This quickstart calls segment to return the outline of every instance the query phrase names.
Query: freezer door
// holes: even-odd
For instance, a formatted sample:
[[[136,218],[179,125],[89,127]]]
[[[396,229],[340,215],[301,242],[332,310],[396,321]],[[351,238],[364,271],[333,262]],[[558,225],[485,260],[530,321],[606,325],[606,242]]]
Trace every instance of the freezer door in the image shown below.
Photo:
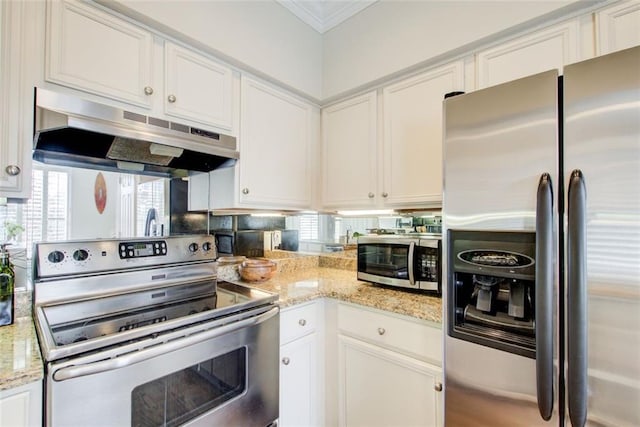
[[[587,425],[640,426],[640,94],[640,46],[590,60],[568,66],[564,70],[564,188],[571,186],[578,191],[567,201],[580,207],[580,175],[586,194],[586,212],[575,212],[570,205],[567,210],[568,231],[576,230],[575,237],[567,237],[567,402],[572,426],[581,425],[585,416]],[[581,249],[579,220],[583,216],[585,224],[584,248],[587,258],[580,258]],[[584,297],[586,304],[583,308],[574,306]],[[586,357],[578,351],[586,347]]]
[[[444,171],[444,208],[443,266],[450,266],[449,230],[466,230],[536,232],[536,210],[539,184],[543,176],[558,188],[558,76],[555,70],[445,100]],[[557,397],[557,337],[554,332],[557,304],[557,274],[552,272],[550,282],[552,296],[546,306],[553,311],[546,319],[552,336],[545,340],[545,349],[552,354],[544,363],[545,370],[543,389],[554,394],[539,407],[537,396],[536,361],[533,357],[475,343],[445,334],[445,423],[449,426],[512,426],[516,425],[537,426],[559,425]],[[448,270],[443,276],[446,331],[452,319],[452,278]],[[551,237],[549,242],[552,271],[556,271],[554,258],[557,253],[557,210],[553,209],[549,220]],[[541,413],[551,419],[545,422]]]

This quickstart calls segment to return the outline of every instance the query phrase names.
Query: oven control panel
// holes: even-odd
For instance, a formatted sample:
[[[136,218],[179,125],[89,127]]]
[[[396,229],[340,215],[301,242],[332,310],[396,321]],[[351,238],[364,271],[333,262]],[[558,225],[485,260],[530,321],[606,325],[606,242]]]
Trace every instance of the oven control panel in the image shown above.
[[[121,259],[155,256],[165,256],[167,253],[167,245],[166,241],[162,240],[160,241],[146,241],[124,242],[119,243],[119,253]],[[196,243],[190,243],[193,245]]]
[[[176,263],[214,261],[217,257],[213,236],[205,235],[192,235],[190,236],[167,236],[159,238],[152,238],[120,240],[103,239],[91,241],[73,241],[40,243],[36,245],[36,273],[35,280],[50,277],[100,273],[115,270],[124,270],[132,268],[164,266]]]

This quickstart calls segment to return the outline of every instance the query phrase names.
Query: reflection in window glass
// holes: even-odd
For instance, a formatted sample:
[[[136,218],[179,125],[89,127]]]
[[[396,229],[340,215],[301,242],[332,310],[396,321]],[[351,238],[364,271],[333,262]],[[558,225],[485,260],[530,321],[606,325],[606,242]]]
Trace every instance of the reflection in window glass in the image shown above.
[[[132,391],[132,426],[177,426],[197,417],[202,414],[215,408],[243,393],[246,387],[246,347],[233,351],[154,380],[137,387]]]

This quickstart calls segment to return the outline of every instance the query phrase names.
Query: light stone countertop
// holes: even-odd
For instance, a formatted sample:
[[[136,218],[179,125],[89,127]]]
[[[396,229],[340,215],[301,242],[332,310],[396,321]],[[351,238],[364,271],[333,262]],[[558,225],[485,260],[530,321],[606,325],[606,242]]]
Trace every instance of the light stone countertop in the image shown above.
[[[5,390],[23,385],[43,379],[43,363],[41,357],[37,337],[31,316],[15,318],[14,324],[0,327],[0,390]]]
[[[342,253],[315,255],[291,256],[284,258],[278,258],[281,254],[269,254],[278,263],[278,272],[274,277],[264,283],[246,283],[240,279],[237,265],[220,267],[218,271],[218,279],[244,284],[279,294],[279,305],[283,308],[319,298],[327,297],[409,316],[437,323],[442,323],[442,311],[441,298],[427,294],[378,286],[357,280],[355,268],[356,259],[353,253],[346,251]],[[20,315],[12,325],[0,327],[0,391],[13,388],[43,379],[43,366],[33,320],[30,316]]]

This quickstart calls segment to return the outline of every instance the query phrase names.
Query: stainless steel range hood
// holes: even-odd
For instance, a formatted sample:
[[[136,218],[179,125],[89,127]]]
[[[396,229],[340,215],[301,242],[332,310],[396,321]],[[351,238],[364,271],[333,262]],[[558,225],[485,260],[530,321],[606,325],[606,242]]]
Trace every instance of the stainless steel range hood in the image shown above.
[[[185,176],[192,171],[206,172],[219,168],[233,165],[239,157],[235,137],[211,132],[186,125],[155,118],[36,87],[35,102],[35,126],[33,158],[43,163],[168,177]]]

